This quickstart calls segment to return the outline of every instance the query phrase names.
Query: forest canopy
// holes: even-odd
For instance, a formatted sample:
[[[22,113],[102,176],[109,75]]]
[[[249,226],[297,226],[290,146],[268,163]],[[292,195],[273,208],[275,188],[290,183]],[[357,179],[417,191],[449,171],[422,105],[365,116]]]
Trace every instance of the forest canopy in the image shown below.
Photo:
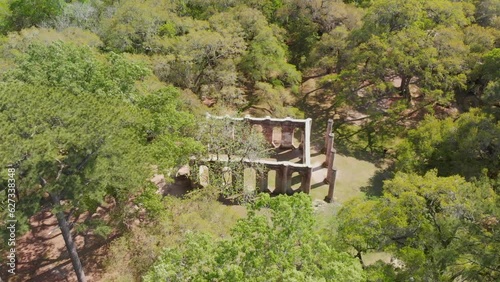
[[[480,281],[499,281],[500,273],[500,0],[249,0],[0,0],[0,162],[3,168],[16,169],[17,235],[27,234],[32,216],[48,210],[56,216],[79,281],[86,280],[72,237],[90,232],[106,239],[118,237],[110,245],[103,277],[107,281],[153,281],[169,279],[176,281]],[[321,148],[326,121],[332,118],[337,153],[376,163],[381,169],[358,198],[335,202],[327,215],[313,212],[310,195],[268,197],[264,194],[241,197],[244,183],[236,182],[229,188],[216,183],[180,198],[162,197],[149,179],[160,174],[171,182],[179,168],[191,160],[227,150],[242,155],[265,156],[267,148],[261,136],[253,136],[249,128],[238,129],[247,142],[233,144],[223,124],[215,132],[205,118],[206,111],[216,115],[314,118],[313,143]],[[239,216],[218,201],[222,197],[240,198],[245,213]],[[91,218],[79,223],[71,220],[111,205],[109,219]],[[1,200],[8,201],[8,175],[0,174]],[[386,253],[392,261],[366,262],[367,254]],[[7,228],[0,223],[2,240],[8,240]],[[0,214],[5,219],[9,211],[2,207]]]

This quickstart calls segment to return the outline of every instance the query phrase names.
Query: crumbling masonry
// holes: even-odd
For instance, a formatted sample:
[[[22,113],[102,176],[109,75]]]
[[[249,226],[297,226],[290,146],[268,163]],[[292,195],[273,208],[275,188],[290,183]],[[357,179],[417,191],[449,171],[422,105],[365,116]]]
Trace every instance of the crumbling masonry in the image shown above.
[[[215,119],[227,118],[235,121],[246,122],[253,127],[260,127],[263,135],[266,141],[277,149],[284,149],[299,150],[301,154],[300,162],[264,160],[246,161],[250,164],[257,163],[264,165],[264,170],[256,174],[255,184],[260,192],[271,192],[268,188],[269,171],[275,171],[275,188],[273,193],[290,194],[297,192],[292,190],[292,174],[297,173],[301,176],[300,187],[300,191],[306,193],[310,193],[313,168],[311,161],[311,131],[312,119],[293,119],[288,117],[283,119],[267,117],[263,118],[258,118],[247,116],[243,118],[236,118],[227,116],[223,117],[213,116],[207,113],[207,118],[217,118]],[[331,133],[333,121],[329,120],[327,131],[325,135],[325,148],[326,158],[323,165],[327,167],[327,175],[324,182],[329,184],[329,189],[328,194],[324,200],[330,203],[333,199],[333,194],[335,183],[336,171],[333,166],[335,155],[335,151],[333,148],[333,134]],[[301,132],[300,143],[297,145],[293,143],[296,130]],[[275,134],[280,131],[282,134]]]

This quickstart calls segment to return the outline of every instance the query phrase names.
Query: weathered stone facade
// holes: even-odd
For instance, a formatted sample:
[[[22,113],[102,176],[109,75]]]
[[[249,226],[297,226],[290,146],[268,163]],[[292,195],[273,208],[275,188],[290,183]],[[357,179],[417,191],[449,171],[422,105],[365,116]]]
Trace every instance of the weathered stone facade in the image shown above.
[[[243,160],[243,163],[247,163],[249,168],[256,163],[263,165],[264,169],[258,173],[254,173],[256,188],[261,192],[270,192],[268,185],[269,176],[269,172],[275,171],[275,188],[273,193],[286,194],[292,194],[292,175],[297,172],[300,177],[300,192],[309,193],[311,189],[311,180],[313,168],[311,162],[311,133],[312,119],[293,119],[288,117],[283,119],[267,117],[263,118],[258,118],[247,116],[240,118],[213,116],[207,114],[207,118],[224,119],[226,118],[235,121],[246,122],[252,126],[260,127],[265,140],[277,149],[290,150],[297,150],[301,152],[300,162],[264,160]],[[327,178],[324,181],[329,183],[330,188],[327,198],[328,202],[332,202],[336,171],[333,168],[333,162],[335,153],[333,149],[333,134],[331,134],[331,123],[329,123],[326,136],[326,149],[327,157],[325,162],[328,168]],[[297,130],[301,131],[300,144],[294,144],[294,136]],[[208,184],[207,174],[203,177],[200,175],[200,183]],[[208,159],[206,163],[225,161],[220,159]],[[235,174],[241,174],[241,172],[231,172]],[[208,169],[209,165],[204,168]]]

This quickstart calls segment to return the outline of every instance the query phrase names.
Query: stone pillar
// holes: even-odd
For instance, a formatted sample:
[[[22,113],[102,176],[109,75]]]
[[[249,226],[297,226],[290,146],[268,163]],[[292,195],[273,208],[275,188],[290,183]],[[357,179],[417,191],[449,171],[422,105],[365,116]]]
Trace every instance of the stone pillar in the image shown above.
[[[270,172],[266,169],[261,170],[263,171],[257,173],[257,178],[256,185],[260,185],[260,192],[269,193],[270,191],[268,188],[268,172]]]
[[[288,166],[284,165],[282,171],[283,169],[283,176],[284,174],[283,181],[283,194],[285,194],[289,195],[293,194],[293,191],[291,187],[293,170]]]
[[[336,152],[337,151],[333,148],[334,140],[334,134],[330,132],[327,137],[328,137],[326,146],[326,156],[325,163],[327,167],[327,174],[325,179],[324,182],[329,184],[328,194],[325,198],[325,201],[329,203],[333,202],[333,194],[334,192],[336,179],[337,171],[334,167],[334,163]]]
[[[308,167],[306,171],[301,172],[302,179],[301,182],[301,191],[307,194],[309,194],[310,193],[311,185],[312,167]]]
[[[327,123],[327,128],[325,134],[325,145],[324,150],[325,154],[327,152],[329,147],[328,144],[329,136],[332,132],[333,124],[333,120],[331,119],[329,119]]]
[[[209,170],[208,166],[204,165],[200,165],[199,168],[198,178],[200,186],[205,187],[207,187],[209,184]]]
[[[332,175],[334,168],[334,163],[336,151],[335,149],[332,149],[328,164],[327,165],[327,173],[326,177],[324,181],[326,183],[330,183],[332,176]]]
[[[329,185],[328,194],[325,198],[324,200],[325,202],[332,203],[333,201],[333,197],[335,186],[337,171],[336,169],[332,169],[331,178],[329,182]]]
[[[294,126],[288,122],[283,122],[281,128],[281,142],[280,147],[283,148],[290,149],[288,148],[293,148],[293,140]]]
[[[276,171],[276,187],[274,191],[274,194],[290,194],[294,192],[291,189],[291,174],[292,172],[287,165],[283,165],[278,169]]]
[[[276,194],[283,193],[284,190],[283,185],[284,184],[283,177],[284,179],[283,170],[280,168],[275,170],[276,173],[275,178],[275,188],[273,192],[273,194]]]
[[[305,165],[309,166],[311,165],[310,154],[310,147],[311,149],[310,140],[311,130],[312,120],[313,119],[309,118],[307,119],[306,120],[304,129],[305,133],[305,139],[303,153],[303,161]]]
[[[255,169],[251,168],[245,168],[244,170],[243,168],[242,181],[243,193],[254,193],[259,191],[259,185],[256,181],[257,175]]]
[[[335,160],[336,154],[336,149],[332,147],[330,159],[331,159],[332,169],[333,171],[334,167]]]
[[[334,137],[333,133],[330,133],[328,136],[326,144],[326,153],[325,162],[322,163],[323,167],[328,167],[330,163],[332,163],[331,158],[332,160],[332,155],[333,147]]]
[[[221,170],[221,174],[220,174],[222,178],[221,180],[223,181],[224,188],[226,188],[230,185],[232,185],[233,178],[232,180],[232,178],[233,172],[230,167],[223,167]]]
[[[270,144],[274,143],[273,142],[273,127],[271,125],[267,124],[262,124],[262,133],[266,141]]]

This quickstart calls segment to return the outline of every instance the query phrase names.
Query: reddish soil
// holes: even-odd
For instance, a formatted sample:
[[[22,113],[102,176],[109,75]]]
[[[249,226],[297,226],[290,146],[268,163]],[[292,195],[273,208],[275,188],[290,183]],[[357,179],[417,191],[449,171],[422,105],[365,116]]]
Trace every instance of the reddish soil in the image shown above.
[[[21,237],[16,240],[17,260],[17,270],[15,276],[5,274],[6,270],[2,269],[1,278],[7,278],[6,281],[48,281],[55,282],[64,281],[68,282],[77,281],[61,232],[58,226],[56,217],[49,210],[38,213],[30,219],[31,230]],[[103,262],[110,242],[116,235],[106,240],[91,234],[76,234],[73,230],[73,237],[77,245],[79,255],[88,281],[99,281],[103,271]],[[80,216],[76,222],[83,222],[84,216]],[[104,213],[103,208],[97,212]]]

